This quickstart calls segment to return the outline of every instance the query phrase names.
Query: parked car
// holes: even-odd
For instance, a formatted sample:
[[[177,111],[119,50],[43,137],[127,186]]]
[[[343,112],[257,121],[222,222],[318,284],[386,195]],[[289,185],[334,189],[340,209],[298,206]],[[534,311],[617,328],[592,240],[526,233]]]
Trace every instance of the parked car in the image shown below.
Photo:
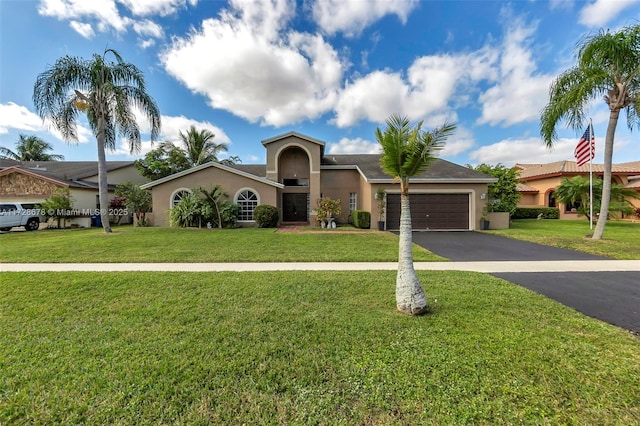
[[[12,229],[10,228],[23,226],[28,231],[38,230],[41,216],[39,206],[37,203],[32,203],[12,202],[10,203],[0,203],[0,231],[8,231]]]

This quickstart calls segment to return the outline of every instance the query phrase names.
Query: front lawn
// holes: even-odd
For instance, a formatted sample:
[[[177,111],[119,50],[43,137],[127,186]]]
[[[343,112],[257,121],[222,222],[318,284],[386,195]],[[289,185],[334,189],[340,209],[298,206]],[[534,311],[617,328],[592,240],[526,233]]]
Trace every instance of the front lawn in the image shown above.
[[[636,223],[621,221],[610,221],[606,224],[603,239],[595,241],[588,237],[594,232],[589,229],[589,221],[563,220],[548,220],[520,219],[511,221],[510,229],[484,231],[508,237],[556,247],[566,248],[620,260],[629,260],[640,259],[640,223]]]
[[[140,228],[128,226],[114,227],[113,234],[105,234],[102,229],[83,229],[45,230],[34,232],[13,232],[0,235],[0,261],[7,263],[96,263],[223,262],[393,262],[398,260],[398,237],[389,233],[371,232],[351,232],[337,233],[330,231],[291,233],[277,233],[275,229],[246,228],[222,230],[171,228]],[[414,244],[414,260],[419,261],[440,261],[445,260]]]
[[[346,424],[640,424],[640,340],[621,329],[587,317],[535,293],[490,276],[477,273],[422,271],[418,272],[433,308],[427,316],[410,318],[394,311],[394,271],[360,272],[176,273],[2,273],[0,289],[0,424]],[[92,235],[94,239],[119,237]]]

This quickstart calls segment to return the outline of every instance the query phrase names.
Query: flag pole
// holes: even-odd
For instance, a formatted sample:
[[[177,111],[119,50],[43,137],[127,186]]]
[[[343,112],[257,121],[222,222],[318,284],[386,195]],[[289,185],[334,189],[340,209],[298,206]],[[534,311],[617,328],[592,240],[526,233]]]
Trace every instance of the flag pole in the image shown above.
[[[590,186],[590,202],[589,200],[590,208],[590,230],[594,229],[593,228],[593,176],[592,169],[593,151],[595,147],[592,147],[593,139],[594,138],[593,133],[592,119],[590,117],[589,130],[589,150],[590,150],[589,154],[590,158],[589,162]]]

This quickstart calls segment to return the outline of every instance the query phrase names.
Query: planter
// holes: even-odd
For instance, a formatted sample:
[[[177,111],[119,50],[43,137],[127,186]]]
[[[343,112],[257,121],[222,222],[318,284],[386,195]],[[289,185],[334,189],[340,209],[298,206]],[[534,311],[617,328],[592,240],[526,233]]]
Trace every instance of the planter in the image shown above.
[[[385,221],[378,221],[378,230],[380,231],[384,231],[385,229]]]

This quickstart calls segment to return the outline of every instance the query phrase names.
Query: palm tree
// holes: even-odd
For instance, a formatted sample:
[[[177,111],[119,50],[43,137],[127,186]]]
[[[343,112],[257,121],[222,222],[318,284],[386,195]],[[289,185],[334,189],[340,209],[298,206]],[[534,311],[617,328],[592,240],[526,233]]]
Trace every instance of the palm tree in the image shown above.
[[[106,233],[111,233],[108,216],[108,193],[105,149],[115,149],[117,134],[127,138],[131,152],[138,152],[140,148],[140,131],[134,113],[134,107],[144,113],[151,124],[151,141],[155,140],[159,134],[161,125],[159,111],[155,101],[147,94],[143,74],[135,65],[125,62],[117,51],[106,48],[102,55],[94,54],[90,60],[68,56],[58,59],[54,65],[38,76],[34,87],[33,100],[37,112],[43,119],[48,117],[67,141],[77,141],[77,121],[80,113],[86,113],[89,124],[97,140],[100,212],[103,227]],[[116,61],[106,59],[109,54],[113,56]]]
[[[401,207],[398,271],[396,281],[396,301],[398,310],[409,315],[418,315],[426,312],[427,306],[427,301],[413,265],[412,250],[412,235],[409,193],[410,178],[425,171],[435,158],[435,154],[443,147],[447,137],[455,131],[456,125],[448,122],[430,132],[422,130],[422,121],[413,127],[407,118],[392,114],[386,121],[387,126],[383,133],[379,128],[375,130],[377,141],[381,144],[383,151],[380,162],[381,166],[386,173],[394,177],[400,183]]]
[[[6,158],[21,161],[53,161],[64,160],[64,156],[57,154],[50,154],[46,152],[53,150],[53,146],[49,143],[35,136],[27,136],[21,133],[17,142],[16,143],[16,152],[4,147],[0,147],[0,158]]]
[[[217,144],[213,141],[215,135],[210,131],[205,129],[198,131],[196,130],[195,126],[191,126],[186,134],[179,133],[182,140],[185,146],[187,156],[194,167],[212,161],[219,162],[218,155],[222,152],[226,152],[228,148],[225,143]]]
[[[601,240],[609,210],[611,195],[611,180],[612,160],[615,132],[621,110],[626,110],[627,122],[629,129],[640,125],[640,25],[627,27],[616,33],[602,31],[594,35],[586,37],[578,46],[577,55],[577,65],[561,74],[551,85],[549,102],[544,109],[541,116],[541,134],[547,146],[551,147],[557,138],[556,127],[559,121],[564,120],[574,129],[582,130],[586,123],[585,110],[594,97],[603,96],[610,110],[608,126],[605,141],[603,186],[599,218],[592,238]]]

